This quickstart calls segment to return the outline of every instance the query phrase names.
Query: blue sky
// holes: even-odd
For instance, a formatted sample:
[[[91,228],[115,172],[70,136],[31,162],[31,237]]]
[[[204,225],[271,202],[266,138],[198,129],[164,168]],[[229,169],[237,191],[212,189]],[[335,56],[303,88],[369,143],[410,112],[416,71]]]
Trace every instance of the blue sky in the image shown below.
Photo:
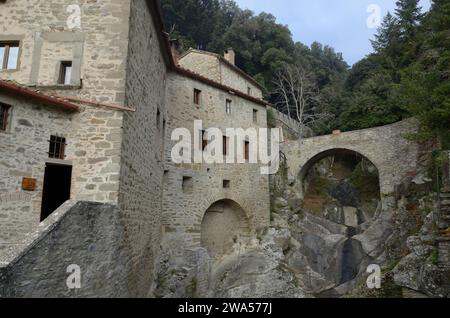
[[[396,0],[235,0],[241,8],[253,10],[256,14],[263,11],[271,13],[277,18],[277,22],[289,26],[295,41],[300,41],[308,45],[315,41],[334,47],[338,52],[342,52],[346,61],[351,65],[358,61],[372,51],[370,40],[376,32],[376,28],[369,28],[367,20],[376,21],[370,19],[379,7],[382,17],[389,11],[394,12]],[[421,0],[421,4],[425,11],[430,8],[430,0]]]

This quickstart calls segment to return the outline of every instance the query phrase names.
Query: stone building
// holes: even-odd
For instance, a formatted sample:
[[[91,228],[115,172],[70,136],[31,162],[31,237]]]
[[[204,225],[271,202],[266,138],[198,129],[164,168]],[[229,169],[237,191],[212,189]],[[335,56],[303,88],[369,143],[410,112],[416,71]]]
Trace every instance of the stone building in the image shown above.
[[[268,225],[270,220],[269,185],[268,175],[261,175],[261,165],[248,163],[237,164],[174,164],[171,159],[171,150],[175,142],[167,135],[166,164],[163,206],[163,221],[165,228],[165,241],[176,246],[203,246],[208,248],[211,254],[223,253],[241,238],[250,239],[257,229]],[[262,96],[261,90],[248,75],[243,76],[240,70],[230,62],[225,63],[218,55],[191,49],[178,63],[183,68],[168,75],[167,95],[168,123],[169,132],[181,127],[189,129],[191,136],[195,135],[194,120],[202,120],[202,129],[217,128],[224,134],[223,148],[235,147],[236,154],[238,147],[246,147],[235,139],[233,143],[225,130],[229,128],[267,128],[267,103],[255,96]],[[209,62],[219,69],[221,65],[227,65],[221,72],[222,83],[206,66]],[[234,88],[226,85],[230,83],[225,79],[236,78]],[[247,94],[247,87],[252,87],[253,96]]]
[[[204,127],[229,128],[267,127],[266,107],[259,84],[233,64],[233,51],[228,49],[226,58],[199,51],[191,51],[175,63],[163,26],[158,1],[135,0],[81,1],[79,6],[68,0],[46,1],[8,0],[0,3],[2,33],[0,37],[0,116],[0,296],[104,296],[108,297],[147,296],[151,290],[162,237],[166,238],[162,247],[167,249],[183,240],[179,248],[202,245],[217,255],[225,251],[237,240],[250,238],[256,229],[269,224],[269,177],[260,174],[259,164],[219,165],[176,165],[171,160],[171,131],[179,126],[193,130],[193,120],[203,120]],[[68,265],[80,266],[83,277],[82,289],[70,290],[66,285]],[[206,57],[214,57],[219,78],[197,67]]]

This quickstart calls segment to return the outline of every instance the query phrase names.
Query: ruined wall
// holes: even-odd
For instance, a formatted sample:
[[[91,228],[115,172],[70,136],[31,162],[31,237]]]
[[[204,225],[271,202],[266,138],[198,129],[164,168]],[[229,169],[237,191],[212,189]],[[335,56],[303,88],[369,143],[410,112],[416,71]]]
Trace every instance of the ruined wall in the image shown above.
[[[35,0],[17,0],[0,3],[2,32],[0,36],[0,40],[20,40],[20,53],[19,68],[15,70],[0,70],[0,78],[14,80],[22,84],[44,86],[40,89],[55,88],[60,62],[66,60],[73,60],[72,80],[72,87],[62,87],[59,93],[63,95],[69,95],[101,101],[123,103],[124,99],[127,45],[130,0],[87,1],[57,0],[53,1]],[[78,4],[80,9],[81,27],[70,28],[68,24],[74,21],[73,17],[77,8],[72,6]]]
[[[44,175],[46,163],[54,163],[72,166],[71,199],[103,202],[117,203],[120,143],[121,112],[87,107],[78,112],[67,111],[58,107],[46,105],[32,100],[0,93],[0,101],[11,105],[8,128],[6,132],[0,132],[0,220],[0,251],[15,247],[20,239],[39,225],[41,212],[41,206]],[[50,159],[48,154],[49,148],[49,140],[51,135],[58,135],[66,138],[65,160]],[[36,191],[23,191],[21,187],[23,177],[37,179]]]
[[[171,151],[176,142],[170,140],[173,129],[184,127],[194,136],[194,120],[202,119],[203,123],[203,129],[214,128],[220,128],[225,134],[225,128],[232,128],[267,127],[267,120],[266,108],[220,90],[208,86],[195,80],[171,73],[168,78],[167,93],[167,105],[169,117],[166,147],[166,171],[164,181],[164,191],[163,204],[165,237],[165,241],[175,248],[180,248],[184,246],[200,246],[201,240],[201,226],[203,218],[207,209],[216,202],[225,199],[231,200],[237,203],[245,212],[253,232],[258,228],[268,225],[270,210],[268,177],[261,174],[259,164],[174,164],[171,160]],[[202,90],[202,102],[200,106],[194,105],[192,96],[194,88]],[[192,187],[188,192],[182,189],[183,177],[192,177]],[[225,105],[227,99],[232,99],[232,113],[227,115]],[[258,109],[258,124],[253,123],[253,109]],[[223,180],[230,180],[230,188],[223,188]]]
[[[136,0],[132,2],[131,13],[129,43],[129,57],[127,67],[126,90],[126,104],[137,111],[124,114],[120,183],[119,205],[121,212],[121,221],[126,229],[126,247],[130,257],[129,288],[132,296],[146,296],[150,290],[161,234],[164,131],[167,116],[165,102],[166,69],[156,29],[153,23],[153,18],[145,0]]]
[[[331,149],[346,149],[354,151],[364,156],[368,159],[378,168],[380,180],[380,189],[383,196],[388,196],[393,194],[396,186],[401,182],[403,178],[409,175],[415,175],[418,171],[417,167],[418,145],[414,142],[405,139],[405,134],[415,132],[417,128],[417,126],[414,120],[407,120],[386,126],[331,135],[310,138],[288,142],[282,145],[282,151],[286,154],[289,172],[292,176],[297,177],[302,170],[314,156]]]
[[[21,243],[23,247],[8,255],[0,256],[0,297],[13,297],[17,298],[28,297],[129,297],[127,287],[127,270],[128,258],[123,249],[123,242],[124,230],[119,220],[117,206],[113,205],[72,201],[68,201],[45,221]],[[66,283],[73,272],[67,272],[69,265],[78,265],[80,270],[81,285],[79,289],[69,289]]]

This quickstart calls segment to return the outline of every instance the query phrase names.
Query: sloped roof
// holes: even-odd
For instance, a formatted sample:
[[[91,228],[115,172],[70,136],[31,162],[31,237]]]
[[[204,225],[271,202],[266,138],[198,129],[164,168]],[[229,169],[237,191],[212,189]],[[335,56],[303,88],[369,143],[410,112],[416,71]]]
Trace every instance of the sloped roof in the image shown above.
[[[0,91],[29,98],[54,106],[62,108],[66,110],[74,111],[78,111],[81,107],[65,100],[61,97],[52,95],[47,95],[39,91],[26,87],[15,82],[10,81],[0,80]]]

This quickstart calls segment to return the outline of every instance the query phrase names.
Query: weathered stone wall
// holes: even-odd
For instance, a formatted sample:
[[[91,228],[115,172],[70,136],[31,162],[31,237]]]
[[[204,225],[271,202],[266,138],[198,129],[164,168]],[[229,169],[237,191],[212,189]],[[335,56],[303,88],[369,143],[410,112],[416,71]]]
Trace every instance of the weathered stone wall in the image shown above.
[[[418,127],[413,120],[406,120],[391,125],[380,127],[332,135],[311,138],[288,142],[282,145],[282,151],[286,154],[289,172],[292,176],[296,177],[305,172],[311,159],[320,154],[326,151],[334,149],[346,149],[354,151],[362,155],[368,159],[378,168],[380,180],[380,189],[383,196],[393,195],[396,186],[408,175],[414,175],[417,171],[417,165],[418,147],[417,143],[405,139],[405,134],[415,132]]]
[[[233,68],[221,61],[217,54],[204,51],[194,50],[192,49],[179,60],[179,65],[184,68],[190,70],[207,78],[237,90],[245,94],[248,94],[248,88],[251,87],[251,96],[258,98],[262,98],[262,90],[240,74]]]
[[[172,147],[178,142],[170,140],[172,131],[177,128],[187,128],[194,137],[194,120],[202,119],[203,123],[203,129],[213,128],[220,128],[225,134],[225,128],[258,128],[267,126],[267,119],[266,108],[223,91],[208,86],[195,80],[171,73],[168,78],[167,93],[167,106],[169,117],[166,147],[166,169],[164,181],[163,211],[164,217],[165,241],[170,243],[175,248],[181,248],[185,246],[200,246],[201,240],[201,224],[207,209],[218,201],[226,199],[236,202],[245,212],[253,232],[258,228],[268,225],[270,212],[268,176],[261,175],[259,164],[185,164],[181,165],[172,163],[171,154]],[[194,105],[192,96],[194,88],[202,90],[202,102],[200,106]],[[184,177],[191,177],[193,185],[192,190],[183,192],[182,185]],[[232,113],[227,115],[225,105],[227,99],[232,100]],[[258,110],[258,123],[253,123],[253,109]],[[223,180],[230,180],[230,188],[223,189]]]
[[[219,62],[216,56],[207,52],[203,53],[199,53],[195,51],[191,51],[183,56],[178,62],[181,67],[192,71],[203,76],[219,83],[221,83],[221,72]]]
[[[68,60],[73,61],[72,80],[73,89],[61,89],[60,94],[104,101],[123,103],[124,98],[130,0],[87,1],[57,0],[53,1],[35,0],[17,0],[0,3],[1,21],[2,29],[0,40],[20,40],[20,53],[19,68],[15,70],[0,71],[0,78],[14,80],[22,84],[38,85],[46,87],[55,85],[61,61]],[[81,27],[70,29],[67,21],[73,22],[74,9],[68,11],[69,6],[78,4],[81,11]]]
[[[0,256],[0,297],[129,297],[127,286],[128,258],[123,249],[124,235],[124,229],[119,220],[118,206],[105,204],[72,201],[68,201],[21,242],[22,248],[17,250],[12,254]],[[80,269],[81,281],[81,289],[69,289],[66,282],[73,271],[67,272],[69,265],[78,265]]]
[[[238,73],[231,67],[224,63],[220,63],[221,71],[221,76],[222,84],[240,91],[246,94],[248,93],[248,87],[252,88],[251,89],[251,96],[262,99],[262,93],[261,89],[249,81],[244,77]]]
[[[121,211],[121,220],[126,230],[126,247],[130,256],[129,288],[133,296],[146,296],[150,289],[161,236],[163,161],[165,124],[167,117],[165,103],[166,67],[163,58],[161,48],[150,11],[145,0],[136,0],[132,2],[131,13],[129,43],[129,57],[127,67],[126,90],[126,104],[137,111],[124,114],[120,182],[119,206]]]
[[[78,112],[68,111],[19,97],[0,93],[0,102],[11,105],[8,128],[6,132],[0,132],[0,220],[0,251],[9,248],[14,248],[20,238],[38,226],[40,221],[42,193],[46,163],[58,163],[72,166],[71,198],[78,200],[88,200],[102,202],[117,203],[117,199],[119,176],[119,162],[122,112],[87,107]],[[58,135],[66,138],[65,160],[50,159],[48,154],[49,148],[49,140],[51,135]],[[37,179],[37,186],[35,191],[26,192],[22,190],[21,184],[24,177]]]

